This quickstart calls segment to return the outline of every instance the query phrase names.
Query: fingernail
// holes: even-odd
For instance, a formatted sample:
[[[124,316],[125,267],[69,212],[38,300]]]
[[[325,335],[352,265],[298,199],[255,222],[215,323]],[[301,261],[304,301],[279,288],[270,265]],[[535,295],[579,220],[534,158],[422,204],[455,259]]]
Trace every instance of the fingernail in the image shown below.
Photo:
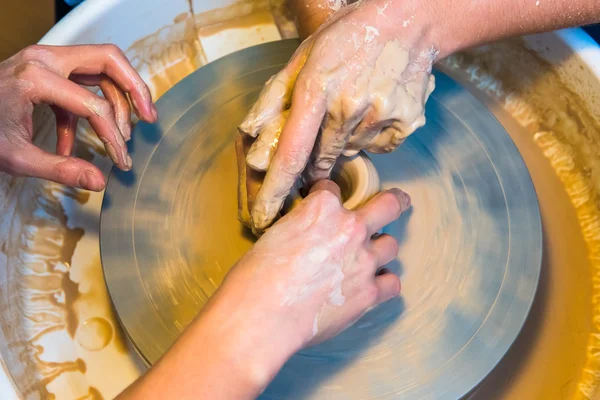
[[[412,201],[410,195],[405,192],[402,192],[404,197],[404,203],[405,207],[404,210],[409,209],[412,203]]]
[[[126,161],[126,165],[129,171],[132,167],[132,158],[128,155],[127,154]]]
[[[78,185],[82,188],[89,190],[96,191],[101,191],[104,187],[102,180],[98,178],[98,176],[92,171],[88,170],[81,173],[78,180]]]
[[[401,204],[401,212],[403,212],[410,208],[411,204],[411,197],[406,193],[400,189],[396,188],[393,188],[389,190],[395,194]]]
[[[156,107],[154,103],[151,103],[151,109],[152,115],[155,122],[158,118],[158,112]]]

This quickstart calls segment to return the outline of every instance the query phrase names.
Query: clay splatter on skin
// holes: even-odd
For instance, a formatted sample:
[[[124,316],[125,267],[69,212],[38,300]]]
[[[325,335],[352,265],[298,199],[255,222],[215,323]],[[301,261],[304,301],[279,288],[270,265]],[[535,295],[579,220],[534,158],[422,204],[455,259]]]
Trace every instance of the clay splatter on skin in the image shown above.
[[[318,318],[319,318],[318,314],[314,317],[313,328],[312,333],[314,338],[317,334],[319,330],[318,327]]]
[[[297,303],[306,301],[316,292],[325,289],[329,290],[329,300],[331,305],[338,306],[344,305],[345,297],[342,292],[342,283],[344,279],[343,267],[343,263],[339,262],[333,262],[333,268],[336,272],[332,275],[326,274],[322,271],[327,271],[332,269],[332,267],[324,267],[318,270],[308,280],[304,275],[309,271],[303,266],[308,265],[320,265],[328,261],[330,254],[329,248],[320,247],[316,247],[305,255],[306,262],[299,262],[296,269],[297,276],[295,279],[300,283],[296,286],[291,286],[286,292],[281,303],[282,306],[291,306]],[[349,239],[346,235],[341,235],[339,241],[346,241]],[[310,280],[310,284],[305,283]]]
[[[379,41],[379,31],[372,26],[362,25],[359,30],[364,31],[364,39],[352,34],[346,38],[348,47],[353,48],[359,61],[350,62],[346,60],[344,50],[340,48],[340,54],[327,58],[327,68],[311,70],[314,66],[311,60],[320,55],[331,39],[326,34],[314,43],[309,39],[298,50],[288,65],[267,83],[261,95],[240,126],[240,131],[252,137],[258,137],[259,144],[253,147],[267,150],[250,152],[246,159],[248,165],[262,171],[267,170],[277,146],[278,136],[286,129],[280,127],[288,119],[282,115],[294,107],[291,88],[303,91],[305,104],[311,104],[315,119],[322,119],[320,134],[314,146],[319,151],[312,154],[312,149],[302,149],[303,154],[295,154],[285,161],[287,165],[285,173],[268,172],[251,211],[253,230],[262,231],[274,220],[290,190],[289,179],[295,180],[304,168],[303,178],[308,186],[328,176],[339,153],[339,146],[343,146],[342,154],[348,156],[356,155],[362,148],[374,153],[390,152],[404,142],[406,138],[425,123],[424,106],[435,85],[435,80],[430,74],[432,65],[438,54],[435,48],[424,49],[412,59],[411,53],[399,40]],[[296,87],[296,79],[301,69],[307,78],[303,79],[304,87]],[[261,140],[269,145],[260,144]]]

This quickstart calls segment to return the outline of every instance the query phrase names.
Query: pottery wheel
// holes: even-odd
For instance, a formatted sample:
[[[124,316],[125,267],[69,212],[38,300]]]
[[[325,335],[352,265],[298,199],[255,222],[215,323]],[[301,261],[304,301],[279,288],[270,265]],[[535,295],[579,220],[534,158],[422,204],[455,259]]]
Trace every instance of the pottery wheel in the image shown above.
[[[482,104],[447,76],[436,72],[437,88],[426,107],[427,125],[412,135],[400,149],[392,154],[371,156],[384,187],[398,186],[412,195],[413,208],[385,230],[401,243],[398,260],[390,266],[403,280],[403,296],[375,309],[338,337],[294,356],[262,395],[268,399],[364,399],[379,398],[426,399],[456,399],[466,394],[493,369],[518,335],[532,303],[541,266],[542,237],[537,198],[525,164],[505,130]],[[216,290],[230,267],[252,246],[252,239],[237,221],[237,170],[233,143],[237,127],[257,97],[264,83],[288,61],[299,42],[292,40],[271,43],[243,50],[207,65],[183,80],[158,101],[159,123],[152,125],[141,123],[136,127],[130,147],[135,169],[127,173],[114,170],[107,186],[101,217],[101,254],[106,282],[118,316],[133,345],[150,365],[158,360]]]

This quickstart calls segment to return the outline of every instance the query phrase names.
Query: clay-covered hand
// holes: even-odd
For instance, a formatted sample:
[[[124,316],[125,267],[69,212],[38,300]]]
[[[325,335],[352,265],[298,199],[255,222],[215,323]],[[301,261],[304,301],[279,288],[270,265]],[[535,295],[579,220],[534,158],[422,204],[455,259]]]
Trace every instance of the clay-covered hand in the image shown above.
[[[410,196],[397,189],[382,192],[354,212],[343,208],[340,197],[340,189],[332,181],[320,181],[301,203],[278,221],[261,237],[250,251],[234,265],[219,288],[192,323],[188,326],[172,347],[150,371],[119,398],[127,399],[198,398],[198,388],[202,388],[202,398],[219,399],[254,399],[259,396],[289,358],[301,349],[332,337],[351,325],[371,308],[398,295],[400,291],[400,278],[380,267],[397,258],[398,245],[392,236],[375,234],[384,226],[398,218],[410,205]]]
[[[277,357],[290,356],[303,347],[321,342],[336,335],[359,319],[367,310],[399,294],[400,282],[398,276],[386,271],[377,275],[379,268],[395,259],[398,253],[398,244],[392,236],[386,234],[374,236],[381,228],[395,220],[410,206],[410,197],[399,189],[381,192],[363,206],[355,211],[346,210],[342,205],[339,187],[331,181],[324,180],[315,185],[304,200],[269,229],[231,271],[211,302],[209,310],[216,309],[213,315],[219,315],[219,321],[210,325],[232,330],[224,335],[242,332],[254,342],[254,351],[259,355],[261,343],[268,345],[267,350]]]
[[[246,163],[254,170],[267,171],[264,181],[251,210],[252,222],[257,230],[262,230],[273,221],[294,184],[302,173],[308,185],[329,177],[330,172],[340,154],[351,155],[362,149],[377,153],[393,151],[405,138],[425,123],[424,105],[434,87],[434,79],[431,73],[432,65],[438,53],[427,33],[427,26],[406,9],[392,6],[391,0],[373,0],[352,4],[335,13],[315,34],[303,42],[286,67],[269,81],[239,129],[244,134],[256,138],[247,156]]]
[[[89,162],[72,156],[78,118],[86,118],[102,141],[109,156],[120,169],[128,170],[132,167],[126,144],[131,135],[131,102],[134,111],[141,120],[152,122],[156,120],[157,114],[148,88],[119,48],[113,45],[88,45],[84,46],[31,46],[0,64],[0,170],[17,176],[28,176],[41,178],[72,186],[98,191],[105,187],[105,179],[100,170]],[[57,139],[56,154],[48,153],[32,144],[33,130],[32,114],[35,105],[46,103],[51,106],[56,117],[57,127]],[[103,98],[80,86],[99,86],[104,94]]]

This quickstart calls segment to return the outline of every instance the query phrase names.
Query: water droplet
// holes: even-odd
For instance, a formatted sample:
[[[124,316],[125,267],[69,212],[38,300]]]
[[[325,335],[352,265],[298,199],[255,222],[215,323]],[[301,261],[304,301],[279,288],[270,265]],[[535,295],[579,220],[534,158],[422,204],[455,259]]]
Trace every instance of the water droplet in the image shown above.
[[[113,335],[113,328],[110,322],[103,318],[99,317],[93,317],[87,319],[81,324],[79,326],[76,333],[76,339],[81,347],[89,351],[99,351],[106,347],[112,339]]]

